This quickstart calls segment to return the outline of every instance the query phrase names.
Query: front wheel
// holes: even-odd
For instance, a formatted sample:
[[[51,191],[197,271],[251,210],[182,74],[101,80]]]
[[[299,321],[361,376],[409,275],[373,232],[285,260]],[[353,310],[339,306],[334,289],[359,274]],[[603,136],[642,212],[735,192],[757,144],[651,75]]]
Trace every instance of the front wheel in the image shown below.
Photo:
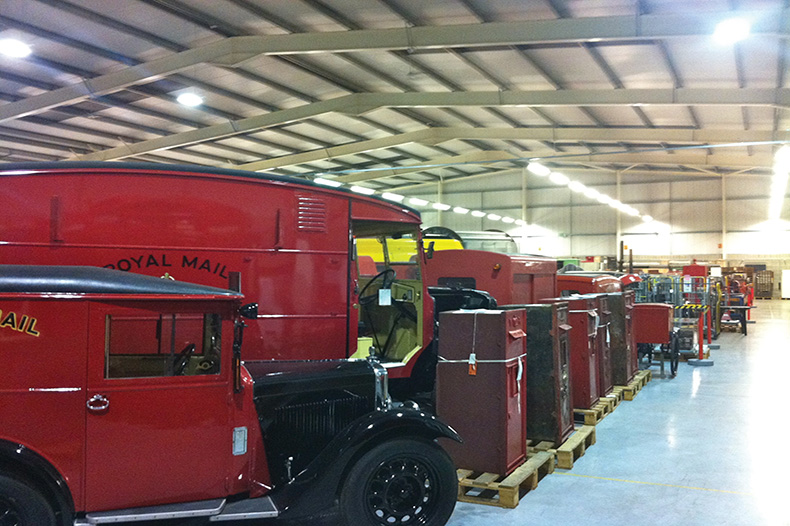
[[[379,525],[383,526],[400,525],[443,526],[449,519],[455,505],[457,494],[457,477],[455,467],[446,452],[434,442],[411,439],[396,439],[378,445],[362,456],[353,466],[340,493],[340,512],[345,524],[354,525]]]
[[[0,526],[55,526],[55,516],[49,503],[39,492],[30,485],[16,478],[0,474]]]

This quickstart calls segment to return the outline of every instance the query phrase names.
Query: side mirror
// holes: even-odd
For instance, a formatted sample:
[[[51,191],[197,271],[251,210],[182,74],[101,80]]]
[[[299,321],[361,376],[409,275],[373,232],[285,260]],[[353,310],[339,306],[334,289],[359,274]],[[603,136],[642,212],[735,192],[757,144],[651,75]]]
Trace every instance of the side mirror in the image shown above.
[[[243,317],[247,319],[257,319],[258,313],[258,303],[250,303],[242,306],[239,310],[239,314]]]
[[[432,259],[435,249],[435,241],[431,241],[428,246],[427,252],[426,255],[427,259]]]

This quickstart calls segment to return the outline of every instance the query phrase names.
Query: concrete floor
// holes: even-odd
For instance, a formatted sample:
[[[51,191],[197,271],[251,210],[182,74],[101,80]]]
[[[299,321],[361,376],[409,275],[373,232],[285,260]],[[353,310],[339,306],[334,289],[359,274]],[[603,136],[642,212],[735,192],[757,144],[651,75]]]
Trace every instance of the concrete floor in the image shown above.
[[[677,377],[661,379],[657,374],[633,400],[623,402],[597,426],[597,441],[570,470],[558,470],[548,476],[512,510],[462,503],[458,504],[448,526],[566,526],[583,525],[632,526],[661,524],[676,525],[790,526],[790,458],[784,440],[790,440],[790,426],[783,402],[787,398],[788,364],[790,360],[790,301],[774,300],[758,301],[747,336],[726,332],[718,339],[721,349],[711,351],[714,367],[694,367],[681,362]]]
[[[774,300],[758,301],[747,336],[726,332],[719,337],[720,349],[711,351],[714,366],[696,368],[681,362],[677,378],[660,378],[657,373],[633,401],[624,401],[597,426],[597,441],[570,470],[558,470],[543,479],[537,489],[526,495],[516,509],[508,510],[459,502],[448,526],[653,526],[657,524],[673,526],[790,526],[790,458],[784,440],[790,440],[790,426],[783,401],[788,397],[790,345],[790,301]],[[287,525],[338,526],[337,516],[330,511],[326,516]],[[205,521],[166,521],[139,525],[197,526]],[[263,521],[259,524],[285,524],[277,521]]]

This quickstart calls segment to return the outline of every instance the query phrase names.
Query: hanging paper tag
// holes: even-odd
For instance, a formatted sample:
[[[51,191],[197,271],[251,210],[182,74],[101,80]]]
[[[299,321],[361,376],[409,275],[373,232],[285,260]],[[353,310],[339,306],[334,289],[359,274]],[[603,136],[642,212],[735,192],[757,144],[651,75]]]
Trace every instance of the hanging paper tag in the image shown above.
[[[378,304],[381,306],[388,306],[392,304],[391,299],[391,290],[381,288],[378,292]]]
[[[476,355],[475,353],[471,353],[469,357],[468,364],[469,364],[468,373],[471,376],[475,376],[477,372],[477,368]]]

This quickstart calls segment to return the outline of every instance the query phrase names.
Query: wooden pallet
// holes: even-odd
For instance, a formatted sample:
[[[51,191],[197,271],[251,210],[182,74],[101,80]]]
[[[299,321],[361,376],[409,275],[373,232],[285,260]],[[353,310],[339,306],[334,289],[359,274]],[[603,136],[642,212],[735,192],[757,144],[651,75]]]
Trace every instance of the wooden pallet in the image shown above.
[[[628,401],[632,401],[636,395],[652,378],[652,372],[648,369],[640,371],[636,374],[634,379],[626,386],[616,386],[616,389],[621,390],[625,400]]]
[[[574,409],[574,418],[579,421],[583,420],[584,425],[592,426],[596,425],[613,411],[616,406],[613,398],[603,397],[599,398],[598,402],[589,409]]]
[[[535,445],[528,446],[529,452],[548,452],[552,453],[556,456],[557,466],[562,469],[571,469],[575,460],[583,456],[587,448],[596,443],[596,430],[595,426],[589,425],[585,425],[576,428],[573,434],[564,442],[558,446],[551,442],[541,442]]]
[[[509,475],[505,476],[489,473],[481,473],[459,468],[457,472],[459,481],[457,501],[509,508],[516,508],[520,498],[528,492],[538,487],[539,480],[554,471],[555,461],[555,453],[548,451],[531,452],[526,462],[517,468]]]

